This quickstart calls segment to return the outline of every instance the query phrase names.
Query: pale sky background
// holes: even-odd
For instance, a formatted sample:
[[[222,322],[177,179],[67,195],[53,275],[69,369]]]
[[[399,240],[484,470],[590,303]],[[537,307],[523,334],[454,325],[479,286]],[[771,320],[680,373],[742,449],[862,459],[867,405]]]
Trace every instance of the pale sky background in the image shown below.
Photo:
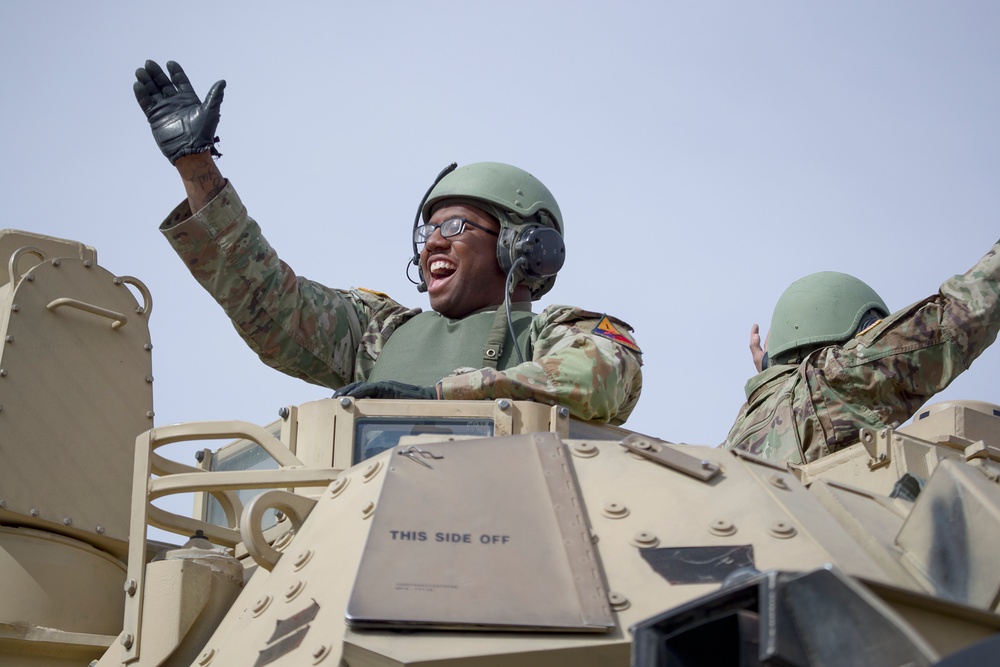
[[[644,394],[626,427],[675,442],[715,445],[725,438],[754,370],[747,347],[749,327],[759,321],[765,334],[776,297],[796,278],[821,269],[849,272],[868,282],[895,311],[934,292],[947,277],[971,268],[1000,234],[1000,3],[964,1],[728,2],[183,2],[161,3],[0,0],[0,152],[4,219],[0,224],[91,244],[109,272],[138,276],[151,289],[155,423],[236,418],[266,425],[282,407],[327,397],[331,391],[283,376],[260,363],[168,246],[156,227],[183,195],[180,178],[156,147],[132,92],[135,69],[149,59],[181,62],[200,96],[218,79],[226,78],[219,163],[280,255],[301,274],[334,287],[369,287],[425,309],[428,301],[404,278],[414,209],[435,175],[449,162],[501,161],[516,164],[540,178],[556,195],[566,223],[567,261],[552,292],[538,306],[562,302],[612,314],[631,324],[644,354]],[[939,398],[1000,402],[1000,350],[995,345]]]

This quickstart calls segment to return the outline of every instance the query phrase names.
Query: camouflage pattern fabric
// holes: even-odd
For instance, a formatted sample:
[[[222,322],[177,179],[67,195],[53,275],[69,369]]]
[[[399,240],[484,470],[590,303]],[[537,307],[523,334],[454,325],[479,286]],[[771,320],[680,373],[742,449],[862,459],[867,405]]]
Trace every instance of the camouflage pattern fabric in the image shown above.
[[[440,383],[442,397],[446,399],[492,399],[497,398],[526,399],[569,407],[573,415],[581,419],[623,424],[635,406],[641,391],[641,355],[624,345],[591,333],[603,316],[599,314],[568,306],[549,306],[531,323],[532,360],[501,371],[486,368],[444,378]]]
[[[193,214],[186,200],[176,207],[159,227],[192,274],[223,308],[241,337],[268,366],[311,383],[335,389],[355,381],[369,379],[385,341],[420,310],[408,308],[380,293],[362,289],[333,289],[296,275],[271,247],[230,184],[207,206]],[[533,320],[530,332],[532,359],[502,371],[480,370],[445,378],[440,383],[444,399],[529,399],[566,406],[579,419],[622,424],[636,405],[641,391],[641,353],[623,344],[589,333],[600,316],[568,306],[550,306]]]
[[[747,403],[742,407],[724,445],[728,449],[739,448],[775,461],[810,462],[858,441],[860,428],[898,427],[918,411],[927,400],[950,384],[996,339],[1000,324],[1000,242],[967,273],[952,277],[941,286],[939,293],[897,312],[843,345],[817,349],[799,364],[772,367],[752,378],[746,385]]]

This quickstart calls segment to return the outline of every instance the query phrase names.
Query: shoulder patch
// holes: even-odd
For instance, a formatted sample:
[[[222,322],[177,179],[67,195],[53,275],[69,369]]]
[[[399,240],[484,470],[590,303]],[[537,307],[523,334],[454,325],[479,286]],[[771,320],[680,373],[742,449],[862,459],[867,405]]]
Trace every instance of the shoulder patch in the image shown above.
[[[592,333],[612,340],[638,353],[642,352],[631,337],[619,330],[608,316],[605,313],[592,331]]]
[[[366,288],[360,286],[358,289],[365,292],[372,294],[378,297],[391,300],[391,297],[384,293]]]

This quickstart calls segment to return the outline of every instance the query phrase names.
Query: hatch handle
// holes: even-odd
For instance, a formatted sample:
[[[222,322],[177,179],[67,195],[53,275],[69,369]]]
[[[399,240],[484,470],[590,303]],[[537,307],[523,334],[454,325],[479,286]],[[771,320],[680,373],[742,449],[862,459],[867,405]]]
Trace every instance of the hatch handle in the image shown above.
[[[54,300],[47,305],[48,311],[54,311],[62,307],[70,307],[113,320],[112,321],[112,329],[119,329],[127,324],[127,319],[124,314],[71,298],[67,297],[63,297]]]
[[[10,284],[15,285],[20,276],[17,276],[17,266],[19,261],[23,255],[30,254],[34,255],[44,262],[46,258],[45,252],[35,246],[25,246],[18,249],[11,254],[8,265],[8,270],[10,278]]]

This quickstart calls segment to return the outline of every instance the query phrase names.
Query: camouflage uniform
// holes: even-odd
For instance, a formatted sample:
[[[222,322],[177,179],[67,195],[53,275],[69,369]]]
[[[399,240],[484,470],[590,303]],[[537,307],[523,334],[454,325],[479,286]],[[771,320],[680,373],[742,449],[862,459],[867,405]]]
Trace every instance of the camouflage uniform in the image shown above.
[[[994,341],[1000,328],[1000,244],[996,245],[966,274],[952,277],[941,286],[939,293],[891,315],[842,346],[833,345],[815,350],[797,365],[780,365],[767,369],[749,380],[746,386],[747,403],[742,408],[723,446],[744,449],[772,460],[796,463],[812,461],[858,441],[860,428],[896,427],[911,417],[934,394],[944,389]]]
[[[383,294],[362,289],[336,290],[297,276],[272,250],[230,184],[211,202],[194,215],[185,200],[161,224],[162,232],[196,279],[220,303],[243,339],[268,365],[287,374],[328,388],[338,388],[351,382],[368,379],[388,337],[421,311],[405,307]],[[618,328],[619,342],[592,332],[601,315],[566,306],[549,306],[530,325],[532,360],[503,370],[479,369],[443,378],[439,384],[443,399],[528,399],[566,406],[580,419],[622,424],[634,408],[641,390],[641,354],[629,335]]]

